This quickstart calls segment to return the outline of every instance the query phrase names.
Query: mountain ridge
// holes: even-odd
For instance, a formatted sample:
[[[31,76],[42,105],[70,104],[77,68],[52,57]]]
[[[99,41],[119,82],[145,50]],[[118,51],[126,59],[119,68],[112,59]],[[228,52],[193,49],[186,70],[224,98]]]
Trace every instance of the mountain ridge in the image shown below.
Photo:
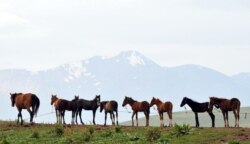
[[[123,52],[113,57],[107,57],[97,56],[84,60],[68,63],[54,68],[41,71],[33,72],[26,70],[13,69],[9,70],[0,70],[0,96],[3,101],[9,102],[9,92],[32,92],[37,94],[41,100],[42,114],[52,110],[51,109],[49,103],[51,94],[58,94],[60,98],[72,99],[74,95],[80,95],[81,98],[87,99],[91,99],[97,94],[101,94],[101,100],[108,100],[113,99],[118,101],[119,105],[119,109],[124,110],[121,106],[122,101],[125,95],[130,96],[139,101],[144,100],[150,101],[153,96],[158,97],[164,101],[171,101],[174,105],[174,111],[180,110],[179,104],[184,96],[187,96],[199,102],[208,101],[208,96],[216,96],[229,98],[233,97],[237,97],[242,101],[242,105],[248,106],[247,99],[250,88],[250,77],[241,74],[233,76],[228,76],[215,70],[203,66],[191,64],[173,67],[163,67],[159,65],[139,52],[133,51],[126,52]],[[14,115],[7,112],[0,117],[8,117],[15,118],[16,114]],[[5,103],[3,107],[10,107],[9,103]],[[123,116],[124,120],[127,120],[128,116]],[[51,122],[54,116],[48,118]],[[91,114],[87,117],[92,118]],[[48,119],[45,118],[42,120],[46,121]],[[14,114],[15,110],[11,109]]]

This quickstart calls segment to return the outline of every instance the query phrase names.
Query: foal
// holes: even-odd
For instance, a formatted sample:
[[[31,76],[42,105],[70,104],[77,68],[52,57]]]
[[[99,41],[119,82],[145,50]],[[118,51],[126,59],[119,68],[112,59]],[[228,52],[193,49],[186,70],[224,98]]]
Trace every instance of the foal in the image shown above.
[[[100,104],[100,112],[102,112],[104,108],[105,114],[105,121],[104,126],[106,126],[107,113],[110,113],[110,117],[112,122],[112,125],[115,125],[115,118],[114,111],[116,114],[116,123],[118,126],[118,103],[116,101],[112,100],[113,101],[102,101]]]
[[[165,103],[160,100],[160,99],[153,97],[151,101],[150,106],[151,108],[154,104],[155,106],[156,104],[157,108],[160,118],[160,126],[162,127],[164,126],[163,121],[163,113],[166,112],[167,112],[169,119],[169,125],[167,126],[172,127],[172,111],[173,107],[172,103],[168,101],[166,102]]]
[[[138,112],[144,112],[146,119],[146,126],[149,126],[149,121],[150,107],[149,103],[146,101],[139,102],[135,100],[134,100],[130,97],[125,96],[124,100],[122,105],[123,107],[128,104],[132,107],[133,112],[132,117],[132,126],[134,126],[134,122],[133,118],[135,114],[136,116],[136,123],[138,127]]]

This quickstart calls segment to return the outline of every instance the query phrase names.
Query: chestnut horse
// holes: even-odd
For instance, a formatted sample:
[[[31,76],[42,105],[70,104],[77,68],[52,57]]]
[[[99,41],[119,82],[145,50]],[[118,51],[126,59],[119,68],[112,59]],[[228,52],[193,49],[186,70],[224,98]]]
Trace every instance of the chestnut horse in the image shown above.
[[[220,108],[223,115],[224,121],[224,125],[225,127],[229,127],[228,118],[228,111],[233,111],[235,118],[235,127],[239,127],[240,111],[240,107],[241,103],[240,103],[239,99],[235,98],[232,98],[231,100],[223,98],[211,97],[210,98],[209,108],[212,109],[214,105],[215,106],[218,108]]]
[[[21,114],[22,109],[27,109],[28,113],[29,111],[30,117],[30,121],[31,125],[33,123],[33,119],[34,115],[37,115],[40,104],[40,100],[39,99],[35,94],[29,93],[25,94],[21,93],[17,93],[11,94],[10,92],[11,97],[12,105],[13,108],[15,104],[19,112],[18,115],[18,119],[17,123],[19,123],[19,118],[21,118],[21,125],[23,124],[22,113]],[[31,106],[32,110],[30,110],[30,108]]]
[[[151,108],[154,104],[155,106],[156,104],[157,108],[160,118],[160,125],[161,127],[165,126],[163,124],[163,113],[166,112],[167,112],[169,119],[169,125],[167,126],[172,127],[172,112],[173,106],[171,102],[170,101],[164,102],[163,103],[160,99],[153,97],[151,101],[150,106]]]
[[[70,101],[64,99],[60,99],[56,96],[58,95],[52,95],[51,98],[51,105],[53,105],[54,103],[55,111],[56,111],[57,123],[60,124],[62,123],[62,119],[63,120],[63,124],[67,124],[65,122],[65,117],[64,119],[65,113],[66,110],[71,111],[72,111],[72,119],[71,124],[74,124],[74,120],[76,115],[76,111],[77,107],[76,106],[76,101],[80,98],[76,96],[74,97],[76,98]]]
[[[110,113],[110,117],[112,122],[112,125],[115,125],[115,116],[114,111],[116,114],[116,123],[118,126],[118,103],[116,101],[112,100],[113,101],[102,101],[100,104],[100,112],[102,112],[104,108],[105,114],[105,121],[104,126],[106,126],[107,113]]]
[[[136,116],[136,123],[138,127],[138,112],[144,112],[146,119],[146,126],[149,126],[149,121],[150,107],[149,103],[146,101],[139,102],[135,100],[134,100],[130,97],[125,96],[122,106],[124,107],[125,106],[128,104],[130,105],[133,111],[132,118],[132,126],[134,126],[134,122],[133,118],[135,114]]]

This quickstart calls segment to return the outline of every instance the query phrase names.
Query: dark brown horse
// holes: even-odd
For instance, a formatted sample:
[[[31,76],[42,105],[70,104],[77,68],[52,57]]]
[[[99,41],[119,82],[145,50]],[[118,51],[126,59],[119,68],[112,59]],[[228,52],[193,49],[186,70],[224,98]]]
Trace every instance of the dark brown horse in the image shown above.
[[[240,104],[241,104],[239,100],[240,99],[234,98],[231,99],[231,100],[223,98],[211,97],[210,98],[209,108],[212,109],[214,105],[215,106],[218,108],[220,108],[223,115],[224,121],[224,125],[225,127],[229,127],[228,118],[228,111],[233,111],[235,118],[235,127],[239,127],[240,111]]]
[[[116,114],[116,123],[118,126],[118,103],[116,101],[112,100],[113,101],[102,101],[100,104],[100,112],[102,112],[104,108],[105,114],[105,121],[104,126],[106,126],[107,113],[110,113],[110,117],[112,122],[112,125],[115,125],[115,116],[114,111]]]
[[[160,118],[160,125],[161,127],[165,126],[163,124],[163,113],[166,112],[167,112],[169,119],[169,127],[172,127],[172,112],[173,106],[171,102],[170,101],[164,102],[163,103],[160,99],[153,97],[151,101],[150,106],[151,108],[154,104],[155,106],[156,104],[157,108]]]
[[[53,105],[54,103],[55,111],[56,111],[57,123],[60,124],[62,123],[62,119],[63,120],[63,124],[67,124],[65,122],[65,117],[64,119],[65,113],[66,110],[71,111],[72,111],[72,119],[71,124],[74,124],[74,120],[76,115],[76,111],[77,107],[76,106],[76,101],[80,98],[76,96],[74,97],[76,98],[71,101],[69,101],[64,99],[60,99],[56,96],[58,95],[52,95],[51,98],[51,105]]]
[[[149,126],[149,121],[150,107],[149,103],[146,101],[139,102],[135,100],[134,100],[130,97],[125,96],[122,106],[124,107],[125,106],[128,104],[130,105],[133,111],[132,118],[132,126],[134,126],[134,122],[133,118],[135,114],[136,116],[136,123],[138,127],[138,112],[144,112],[146,119],[146,126]]]
[[[19,112],[18,115],[18,119],[17,123],[19,123],[19,118],[21,118],[21,125],[23,124],[22,113],[21,114],[22,109],[27,109],[28,113],[29,111],[30,117],[30,122],[33,123],[33,118],[35,114],[36,116],[40,105],[40,101],[38,97],[34,94],[30,93],[25,94],[21,93],[17,93],[11,94],[10,92],[12,105],[13,108],[15,104]],[[31,110],[30,111],[30,106],[33,109]]]
[[[81,112],[82,114],[82,109],[88,110],[92,110],[93,114],[93,124],[96,125],[95,120],[96,111],[97,109],[100,105],[100,95],[96,95],[96,97],[92,100],[90,100],[80,99],[76,101],[77,110],[76,117],[76,124],[78,124],[77,119],[77,115],[79,115],[81,123],[84,125],[83,120],[82,122]]]

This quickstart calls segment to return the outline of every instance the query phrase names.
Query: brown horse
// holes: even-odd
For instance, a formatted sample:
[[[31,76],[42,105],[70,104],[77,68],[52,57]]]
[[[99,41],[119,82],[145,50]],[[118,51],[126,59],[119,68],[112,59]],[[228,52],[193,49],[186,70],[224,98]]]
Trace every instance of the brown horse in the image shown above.
[[[21,118],[21,125],[23,124],[22,113],[21,114],[22,109],[27,109],[28,113],[29,111],[30,117],[30,123],[33,123],[33,118],[35,114],[36,116],[40,105],[40,101],[38,97],[34,94],[30,93],[25,94],[21,93],[17,93],[11,94],[10,92],[12,105],[13,108],[15,104],[19,112],[18,115],[18,119],[17,123],[19,123],[19,118]],[[31,112],[30,108],[31,106],[32,110]]]
[[[62,124],[61,123],[63,119],[63,124],[67,124],[65,122],[65,117],[64,119],[65,113],[66,110],[71,111],[72,111],[72,119],[71,124],[74,124],[74,120],[76,115],[77,106],[76,108],[76,101],[80,98],[76,96],[74,97],[76,98],[71,101],[69,101],[64,99],[60,99],[56,96],[58,95],[52,95],[51,98],[51,105],[55,104],[54,105],[56,113],[57,121],[58,124]]]
[[[149,126],[149,121],[150,107],[149,103],[146,101],[139,102],[134,100],[130,97],[125,96],[125,98],[122,105],[123,107],[128,104],[130,105],[133,111],[132,118],[132,126],[134,126],[134,122],[133,118],[135,114],[136,116],[136,123],[138,127],[138,112],[144,112],[146,119],[146,126]]]
[[[116,123],[118,126],[118,103],[116,101],[112,100],[113,101],[102,101],[100,104],[100,112],[102,112],[104,108],[105,114],[105,121],[104,126],[106,126],[107,113],[110,113],[110,117],[112,122],[112,125],[115,125],[115,117],[114,112],[116,112]]]
[[[225,127],[229,127],[228,118],[228,111],[233,111],[235,118],[235,127],[239,127],[240,111],[240,104],[241,104],[239,100],[240,99],[234,98],[230,99],[232,100],[227,99],[214,97],[210,97],[209,109],[212,109],[214,105],[215,106],[217,107],[215,108],[220,108],[222,112],[224,120],[224,125]]]
[[[153,97],[151,101],[150,106],[151,108],[154,104],[155,106],[156,104],[157,108],[160,118],[160,125],[161,127],[165,126],[163,124],[163,113],[166,112],[167,112],[169,119],[169,127],[172,127],[172,112],[173,106],[171,102],[169,101],[165,102],[165,103],[160,100],[160,99]]]

